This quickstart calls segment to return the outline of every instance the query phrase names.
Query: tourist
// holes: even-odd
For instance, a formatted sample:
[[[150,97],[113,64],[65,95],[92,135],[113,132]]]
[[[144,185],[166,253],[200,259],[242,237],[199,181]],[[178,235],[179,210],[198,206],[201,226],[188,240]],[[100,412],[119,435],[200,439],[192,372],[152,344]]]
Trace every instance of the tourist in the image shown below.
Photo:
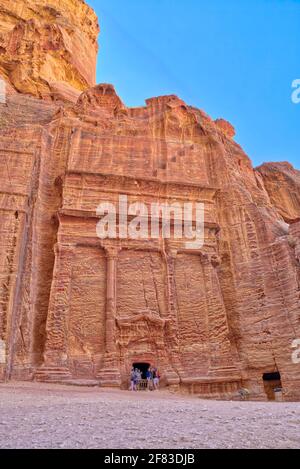
[[[142,378],[142,373],[140,369],[136,369],[137,379],[137,390],[140,390],[140,385]]]
[[[130,389],[131,391],[135,391],[135,371],[133,367],[132,366],[130,377]]]
[[[137,368],[135,368],[134,373],[134,385],[135,391],[138,391],[138,387],[140,380],[140,370]]]
[[[146,373],[147,383],[147,389],[148,391],[153,389],[153,373],[151,367],[149,367]]]
[[[153,381],[154,389],[157,390],[159,389],[159,383],[160,377],[159,372],[157,368],[154,368],[153,371]]]

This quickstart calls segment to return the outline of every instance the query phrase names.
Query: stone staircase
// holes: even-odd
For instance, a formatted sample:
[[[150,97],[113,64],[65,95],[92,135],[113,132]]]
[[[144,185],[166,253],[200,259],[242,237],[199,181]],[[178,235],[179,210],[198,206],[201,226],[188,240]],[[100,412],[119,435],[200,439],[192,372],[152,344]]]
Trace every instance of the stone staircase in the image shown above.
[[[40,382],[60,383],[64,383],[67,381],[71,380],[72,376],[70,372],[65,368],[61,367],[41,367],[35,372],[34,376],[34,380]]]

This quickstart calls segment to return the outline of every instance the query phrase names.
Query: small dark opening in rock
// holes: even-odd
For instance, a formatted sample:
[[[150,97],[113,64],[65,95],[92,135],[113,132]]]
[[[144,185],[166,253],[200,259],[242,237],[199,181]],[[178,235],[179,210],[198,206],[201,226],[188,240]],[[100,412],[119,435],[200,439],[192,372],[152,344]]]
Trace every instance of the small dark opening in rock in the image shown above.
[[[142,379],[146,379],[146,373],[150,366],[150,364],[148,363],[133,363],[133,367],[139,369],[141,371],[142,375]]]
[[[263,374],[263,377],[264,389],[268,399],[271,400],[275,400],[275,390],[277,393],[279,389],[282,389],[281,376],[279,372],[269,372],[271,373],[267,373]]]
[[[274,381],[279,380],[279,381],[281,380],[281,376],[279,372],[274,372],[272,373],[265,373],[263,376],[263,380],[266,381]]]

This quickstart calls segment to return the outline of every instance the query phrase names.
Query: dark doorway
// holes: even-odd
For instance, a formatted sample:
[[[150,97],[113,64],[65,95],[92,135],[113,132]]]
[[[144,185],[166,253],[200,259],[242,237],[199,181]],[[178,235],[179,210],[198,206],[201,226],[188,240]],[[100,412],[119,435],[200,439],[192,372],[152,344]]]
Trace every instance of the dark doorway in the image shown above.
[[[275,400],[275,392],[278,390],[282,389],[282,387],[281,376],[279,372],[274,372],[270,373],[267,373],[263,374],[263,378],[264,386],[265,391],[269,400]]]
[[[133,363],[133,367],[139,369],[141,371],[142,375],[142,379],[146,379],[146,373],[150,366],[150,364],[148,363]]]

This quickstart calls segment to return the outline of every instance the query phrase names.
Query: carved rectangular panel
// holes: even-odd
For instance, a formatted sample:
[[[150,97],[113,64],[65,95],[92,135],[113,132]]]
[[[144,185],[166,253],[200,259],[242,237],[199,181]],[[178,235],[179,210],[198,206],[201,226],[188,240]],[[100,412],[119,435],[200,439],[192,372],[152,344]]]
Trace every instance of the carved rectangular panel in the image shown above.
[[[127,317],[145,311],[150,311],[154,312],[158,315],[164,317],[166,313],[166,305],[165,278],[164,263],[159,253],[142,251],[124,251],[120,253],[118,261],[117,282],[117,313],[119,317]]]
[[[106,258],[103,251],[96,248],[82,247],[75,248],[75,253],[72,265],[69,318],[68,319],[68,355],[73,367],[73,372],[75,376],[81,373],[84,376],[93,375],[100,356],[104,353],[105,341],[105,317],[106,295]]]
[[[179,344],[182,355],[182,360],[186,367],[196,366],[197,370],[206,369],[207,364],[208,342],[207,307],[203,271],[200,256],[189,254],[179,254],[176,260],[175,277],[178,314],[178,328]]]

